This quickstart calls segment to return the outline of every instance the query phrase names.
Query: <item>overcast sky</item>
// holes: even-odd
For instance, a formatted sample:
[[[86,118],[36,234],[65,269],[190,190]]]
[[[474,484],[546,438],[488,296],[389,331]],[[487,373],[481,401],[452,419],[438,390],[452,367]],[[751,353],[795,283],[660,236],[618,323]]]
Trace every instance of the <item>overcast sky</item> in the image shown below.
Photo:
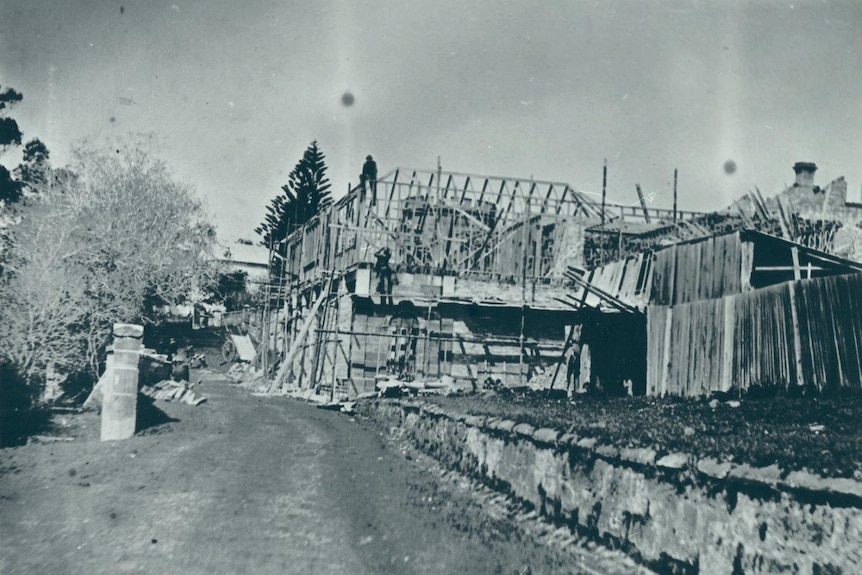
[[[610,198],[634,203],[636,183],[656,195],[654,206],[670,207],[673,168],[679,168],[680,208],[718,209],[756,185],[771,195],[793,180],[792,164],[800,160],[817,162],[819,184],[846,175],[852,200],[860,200],[862,165],[862,2],[614,1],[587,2],[407,1],[376,2],[190,1],[2,0],[0,4],[0,85],[15,87],[25,99],[12,111],[26,137],[45,140],[56,166],[65,163],[70,146],[85,136],[152,131],[160,138],[163,159],[205,199],[225,240],[248,237],[307,145],[316,138],[326,156],[336,196],[357,180],[366,153],[376,156],[381,174],[398,165],[434,169],[439,154],[444,170],[564,181],[586,191],[601,192],[602,158],[608,158]],[[341,104],[346,90],[356,97],[352,107]],[[18,163],[13,152],[1,158],[5,165]],[[738,166],[731,176],[723,168],[728,159]]]

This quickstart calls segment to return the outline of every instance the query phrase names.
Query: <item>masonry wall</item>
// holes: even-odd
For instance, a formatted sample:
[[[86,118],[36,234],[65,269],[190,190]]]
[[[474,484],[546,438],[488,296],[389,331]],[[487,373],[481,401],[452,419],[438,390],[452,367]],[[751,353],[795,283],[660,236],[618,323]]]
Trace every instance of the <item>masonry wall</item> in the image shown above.
[[[767,204],[774,208],[780,203],[786,213],[796,213],[802,217],[813,220],[838,220],[843,222],[847,225],[854,225],[862,220],[862,205],[852,202],[848,202],[847,194],[848,190],[847,183],[844,177],[840,177],[822,188],[809,186],[794,186],[786,189],[773,199],[767,200]]]
[[[862,261],[862,203],[849,199],[847,181],[842,177],[833,181],[817,193],[814,186],[794,186],[787,189],[774,198],[767,199],[767,205],[772,209],[777,209],[779,205],[788,216],[792,214],[807,220],[801,231],[801,237],[795,241],[856,261]]]
[[[531,506],[550,519],[567,524],[582,535],[622,547],[644,563],[664,573],[711,575],[748,574],[856,574],[862,563],[862,486],[852,479],[825,480],[801,471],[783,475],[777,467],[755,468],[707,459],[697,460],[682,452],[661,456],[649,449],[624,449],[597,444],[595,439],[544,429],[537,430],[526,424],[448,412],[437,405],[390,402],[359,403],[359,410],[379,421],[385,429],[397,432],[448,467],[477,478]]]

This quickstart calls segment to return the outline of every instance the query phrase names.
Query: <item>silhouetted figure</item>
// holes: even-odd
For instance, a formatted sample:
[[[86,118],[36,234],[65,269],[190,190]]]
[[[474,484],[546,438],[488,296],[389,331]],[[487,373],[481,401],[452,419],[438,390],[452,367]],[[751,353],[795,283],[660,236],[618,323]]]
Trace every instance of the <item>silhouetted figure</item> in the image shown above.
[[[390,266],[391,252],[388,247],[384,247],[375,253],[376,262],[374,268],[378,278],[377,290],[381,295],[381,304],[390,304],[394,303],[391,296],[392,290],[392,279],[393,271]]]
[[[168,361],[173,362],[174,355],[178,353],[179,347],[176,338],[170,337],[164,346],[164,350]]]
[[[580,376],[580,345],[576,341],[567,352],[567,370],[566,374],[567,378],[567,391],[570,390],[578,391]]]
[[[363,185],[367,184],[371,191],[372,195],[372,203],[376,203],[377,166],[371,155],[368,155],[362,169],[362,173],[360,178]]]

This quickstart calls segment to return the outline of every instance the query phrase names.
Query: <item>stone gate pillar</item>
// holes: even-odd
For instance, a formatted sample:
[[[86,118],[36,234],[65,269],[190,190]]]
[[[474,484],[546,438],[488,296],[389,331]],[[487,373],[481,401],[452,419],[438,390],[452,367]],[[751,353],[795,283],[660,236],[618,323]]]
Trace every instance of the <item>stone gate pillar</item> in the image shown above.
[[[131,437],[135,433],[138,384],[138,367],[143,335],[143,326],[131,324],[114,324],[113,331],[114,337],[113,350],[113,376],[108,380],[104,395],[101,420],[101,441],[124,439]]]

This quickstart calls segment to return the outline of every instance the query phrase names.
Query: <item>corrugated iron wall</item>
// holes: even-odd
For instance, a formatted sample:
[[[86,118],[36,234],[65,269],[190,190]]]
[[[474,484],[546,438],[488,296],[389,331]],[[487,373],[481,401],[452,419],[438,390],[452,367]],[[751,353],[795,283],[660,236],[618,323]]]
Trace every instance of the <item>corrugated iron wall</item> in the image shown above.
[[[736,388],[744,390],[756,385],[773,386],[811,385],[822,391],[844,388],[862,389],[862,273],[785,283],[762,289],[716,299],[669,306],[653,305],[648,308],[647,394],[696,396]]]

